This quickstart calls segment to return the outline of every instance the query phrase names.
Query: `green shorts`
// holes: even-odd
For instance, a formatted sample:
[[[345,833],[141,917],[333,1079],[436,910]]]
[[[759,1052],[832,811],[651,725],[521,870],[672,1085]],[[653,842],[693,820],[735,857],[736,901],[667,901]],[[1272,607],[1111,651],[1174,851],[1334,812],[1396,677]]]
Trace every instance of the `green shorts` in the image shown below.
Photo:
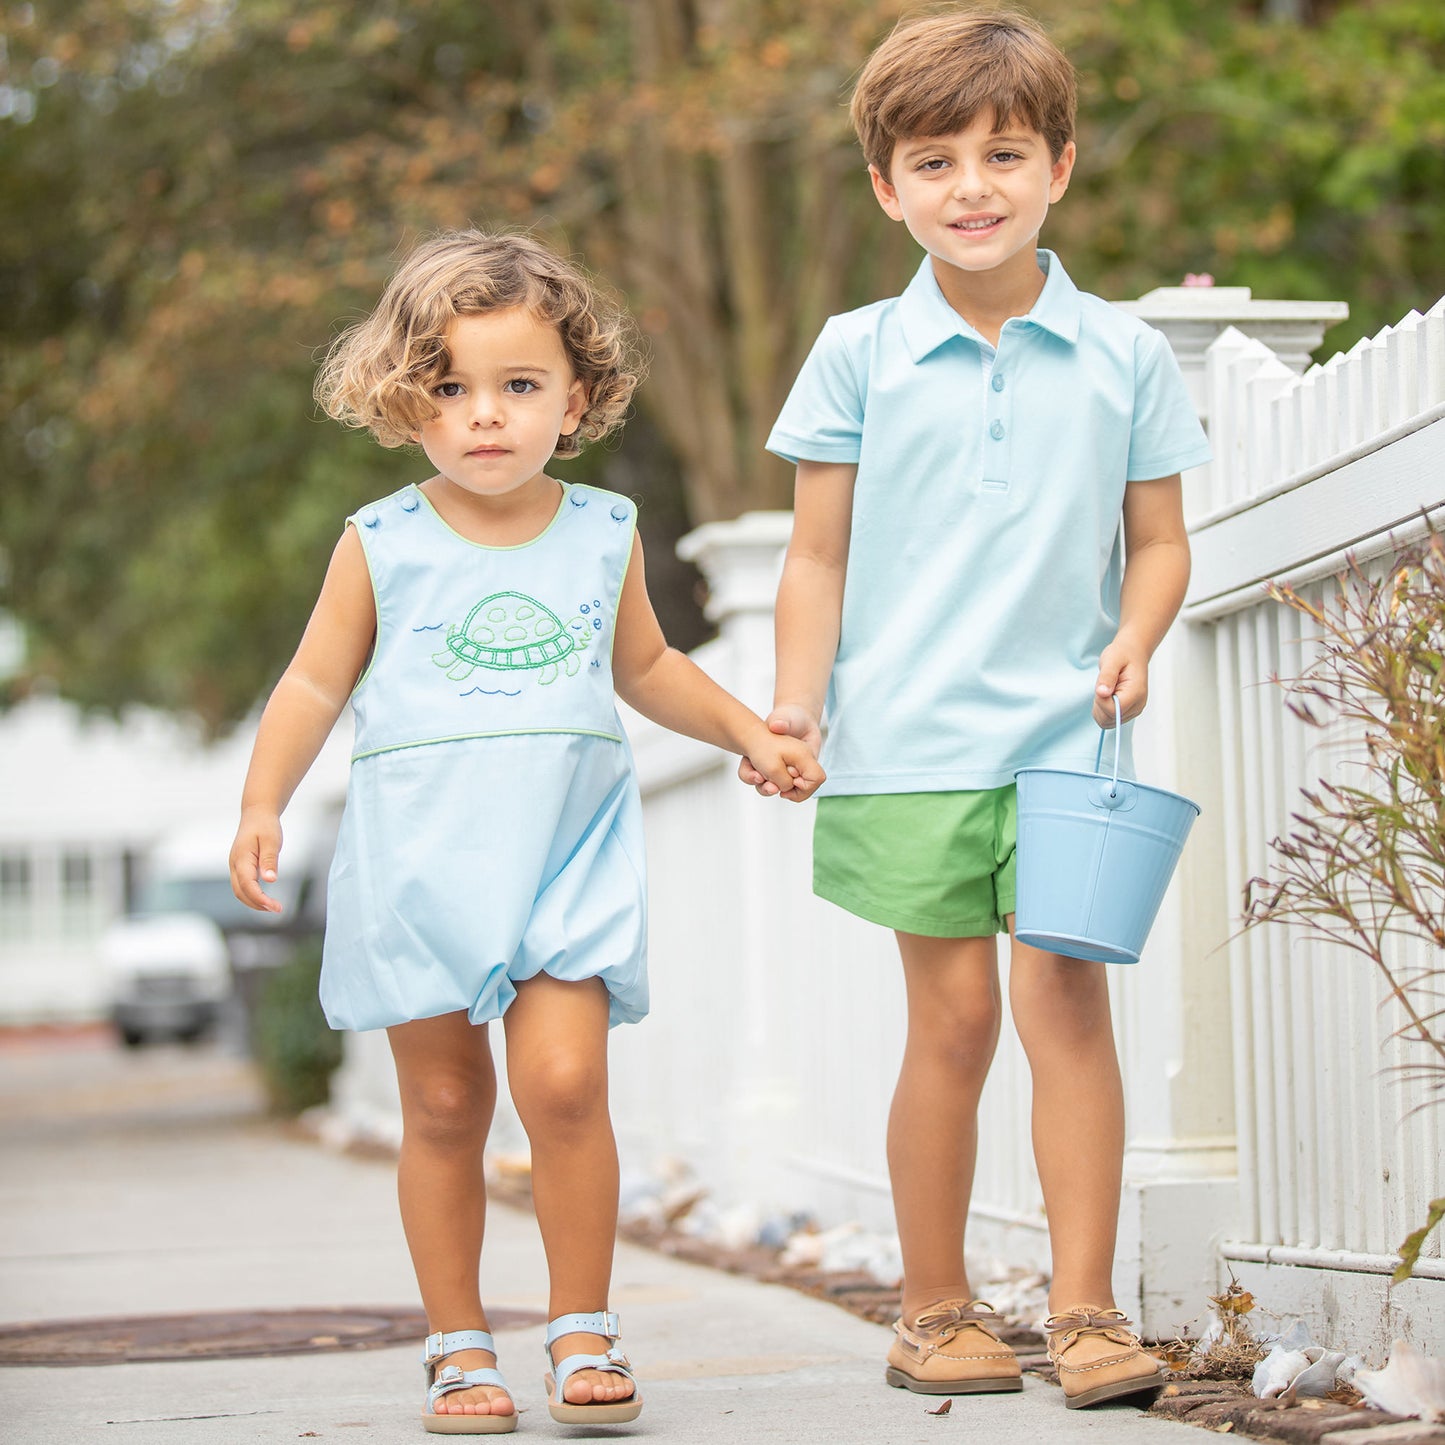
[[[861,917],[899,931],[935,937],[979,937],[1006,931],[1004,920],[1015,908],[1016,789],[1013,784],[985,791],[825,796],[818,800],[814,834],[814,893]]]

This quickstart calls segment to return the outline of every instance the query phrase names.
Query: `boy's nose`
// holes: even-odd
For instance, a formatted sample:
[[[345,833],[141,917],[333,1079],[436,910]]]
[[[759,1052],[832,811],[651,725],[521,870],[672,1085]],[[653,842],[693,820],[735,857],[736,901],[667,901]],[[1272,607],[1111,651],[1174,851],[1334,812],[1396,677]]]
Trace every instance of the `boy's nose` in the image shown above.
[[[981,199],[991,194],[991,184],[986,172],[976,172],[962,166],[957,172],[954,188],[955,197],[960,200]]]

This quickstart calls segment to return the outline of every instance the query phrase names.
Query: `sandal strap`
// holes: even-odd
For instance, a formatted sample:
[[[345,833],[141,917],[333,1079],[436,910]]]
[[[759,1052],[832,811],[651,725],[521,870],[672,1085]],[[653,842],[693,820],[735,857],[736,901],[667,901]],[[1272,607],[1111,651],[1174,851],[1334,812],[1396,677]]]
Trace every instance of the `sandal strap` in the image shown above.
[[[428,1411],[435,1413],[434,1406],[437,1400],[444,1395],[451,1392],[483,1385],[499,1388],[511,1398],[511,1392],[500,1372],[494,1368],[485,1367],[463,1372],[458,1366],[444,1366],[437,1373],[427,1392],[426,1402]]]
[[[427,1336],[424,1342],[423,1363],[428,1369],[441,1359],[451,1354],[464,1350],[480,1350],[496,1355],[494,1338],[489,1332],[478,1330],[463,1330],[448,1332],[438,1331]]]
[[[621,1374],[633,1383],[635,1392],[636,1381],[629,1363],[624,1354],[618,1349],[614,1348],[604,1355],[569,1355],[553,1366],[554,1379],[552,1397],[553,1403],[564,1404],[563,1389],[567,1380],[580,1370],[591,1369]]]
[[[602,1336],[614,1342],[620,1337],[620,1317],[615,1313],[607,1310],[585,1313],[575,1313],[557,1317],[548,1323],[545,1336],[544,1347],[550,1356],[550,1347],[559,1337],[574,1333],[584,1333]]]

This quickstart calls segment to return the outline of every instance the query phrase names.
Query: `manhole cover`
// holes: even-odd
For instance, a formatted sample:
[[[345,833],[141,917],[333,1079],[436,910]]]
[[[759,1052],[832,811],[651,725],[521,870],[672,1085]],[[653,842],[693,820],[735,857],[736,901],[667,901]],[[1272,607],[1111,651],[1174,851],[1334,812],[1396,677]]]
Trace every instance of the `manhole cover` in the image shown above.
[[[0,1328],[0,1365],[90,1365],[125,1362],[231,1358],[373,1348],[409,1343],[420,1345],[426,1333],[425,1317],[420,1310],[389,1308],[314,1309],[161,1315],[31,1323]],[[492,1330],[522,1328],[546,1322],[541,1312],[496,1308],[488,1313]]]

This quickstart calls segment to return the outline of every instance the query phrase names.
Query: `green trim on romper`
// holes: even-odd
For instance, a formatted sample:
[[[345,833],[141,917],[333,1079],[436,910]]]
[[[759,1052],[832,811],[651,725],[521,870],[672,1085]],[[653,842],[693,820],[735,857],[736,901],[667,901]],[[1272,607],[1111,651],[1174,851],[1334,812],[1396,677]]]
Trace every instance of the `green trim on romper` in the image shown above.
[[[498,545],[475,542],[456,531],[446,522],[417,484],[409,484],[408,489],[416,494],[438,524],[454,537],[469,546],[485,551],[510,551],[521,550],[534,545],[543,539],[558,523],[567,504],[569,494],[574,484],[555,478],[547,478],[557,482],[562,489],[562,495],[557,510],[548,525],[531,539],[517,544]]]
[[[570,735],[591,736],[621,744],[623,740],[621,735],[583,728],[552,727],[548,728],[513,728],[490,731],[482,731],[422,739],[380,747],[352,755],[351,762],[386,753],[437,744],[482,738],[536,735]]]
[[[636,548],[637,527],[639,507],[634,500],[632,507],[629,547],[613,607],[611,634],[609,645],[608,666],[611,671],[617,635],[622,595],[630,568],[631,558]],[[613,680],[615,694],[615,674]]]
[[[354,527],[363,550],[363,557],[372,593],[374,610],[374,633],[372,647],[364,668],[350,692],[348,700],[354,698],[371,674],[380,649],[382,616],[379,594],[364,536],[353,515],[346,518],[344,527]]]

